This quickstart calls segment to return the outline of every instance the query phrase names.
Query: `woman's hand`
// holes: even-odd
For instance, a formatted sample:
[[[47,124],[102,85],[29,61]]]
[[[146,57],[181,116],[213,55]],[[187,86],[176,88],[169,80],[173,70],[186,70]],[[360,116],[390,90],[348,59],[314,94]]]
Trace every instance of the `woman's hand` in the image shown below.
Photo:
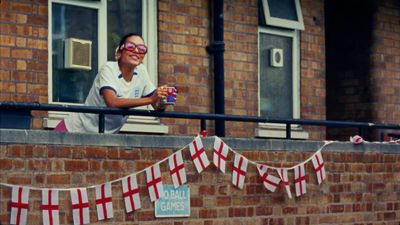
[[[165,99],[166,99],[167,93],[167,86],[165,85],[158,87],[151,97],[153,104],[155,104],[161,102]]]

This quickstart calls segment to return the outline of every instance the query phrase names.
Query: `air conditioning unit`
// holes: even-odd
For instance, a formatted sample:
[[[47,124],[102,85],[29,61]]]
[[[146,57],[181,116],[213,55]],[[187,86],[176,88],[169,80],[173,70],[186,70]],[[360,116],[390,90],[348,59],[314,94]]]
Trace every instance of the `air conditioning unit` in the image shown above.
[[[272,48],[271,50],[270,48],[270,66],[273,67],[283,67],[283,49],[276,48]]]
[[[90,70],[92,69],[91,62],[91,57],[92,41],[88,40],[84,40],[75,38],[68,38],[64,40],[64,68],[67,69],[71,69]]]

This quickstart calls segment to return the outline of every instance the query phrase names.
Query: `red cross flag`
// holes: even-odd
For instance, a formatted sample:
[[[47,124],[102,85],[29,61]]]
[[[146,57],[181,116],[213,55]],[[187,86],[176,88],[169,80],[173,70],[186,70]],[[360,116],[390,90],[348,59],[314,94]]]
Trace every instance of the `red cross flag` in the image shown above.
[[[181,151],[176,152],[176,153],[169,157],[168,161],[169,163],[170,172],[175,189],[176,188],[177,188],[181,185],[187,182],[186,173],[184,166],[182,155]]]
[[[141,208],[141,204],[140,200],[139,191],[137,183],[137,179],[135,174],[134,174],[122,179],[123,198],[124,198],[126,212],[128,213],[138,209]]]
[[[232,181],[233,185],[239,188],[239,189],[243,189],[245,177],[247,171],[248,159],[239,154],[235,154],[234,164],[233,168],[232,177]]]
[[[60,224],[59,219],[59,209],[58,190],[44,189],[42,191],[42,203],[41,208],[42,212],[43,224],[46,225],[58,225]]]
[[[300,196],[306,193],[306,188],[305,171],[304,164],[299,164],[301,165],[296,166],[294,170],[295,179],[294,182],[295,182],[296,196]]]
[[[90,224],[89,208],[89,204],[87,194],[87,189],[85,188],[79,188],[77,189],[71,189],[70,191],[72,204],[71,208],[72,208],[73,217],[74,225]]]
[[[160,169],[159,164],[155,164],[155,165],[151,167],[146,169],[147,185],[150,196],[151,201],[153,202],[160,198],[164,196],[163,186],[162,182]]]
[[[222,172],[225,173],[225,168],[228,152],[229,154],[229,148],[220,138],[216,137],[215,138],[213,156],[213,162],[216,167]]]
[[[281,181],[281,182],[284,186],[288,195],[288,196],[291,200],[292,197],[290,188],[288,180],[288,170],[283,168],[278,168],[277,171],[280,177]]]
[[[322,182],[326,177],[324,162],[320,151],[318,151],[312,158],[312,162],[317,176],[318,184],[321,184]]]
[[[98,219],[99,221],[108,219],[113,218],[113,211],[112,196],[112,192],[111,183],[104,183],[106,184],[99,185],[95,187],[96,193],[96,204]]]
[[[210,164],[210,163],[204,150],[204,149],[200,136],[197,136],[192,142],[189,146],[190,151],[192,159],[199,174],[200,173]]]
[[[28,202],[29,200],[29,189],[24,187],[14,186],[12,188],[12,195],[10,204],[11,210],[10,224],[23,225],[25,225],[27,221]]]
[[[267,173],[267,167],[262,165],[260,165],[259,167],[258,165],[258,170],[261,180],[263,183],[265,188],[270,191],[273,192],[275,191],[278,186],[280,182],[280,178],[273,176]]]

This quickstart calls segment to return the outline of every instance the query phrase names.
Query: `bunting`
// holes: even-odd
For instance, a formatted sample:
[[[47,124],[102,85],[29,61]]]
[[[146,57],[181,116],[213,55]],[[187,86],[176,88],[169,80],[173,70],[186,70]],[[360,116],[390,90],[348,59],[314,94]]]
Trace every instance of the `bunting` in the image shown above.
[[[141,204],[140,200],[139,191],[138,187],[137,182],[136,174],[134,174],[122,179],[122,183],[123,195],[125,206],[126,212],[129,213],[140,208],[141,208]]]
[[[317,177],[318,184],[321,184],[322,182],[326,177],[324,162],[320,151],[319,151],[312,157],[312,161]]]
[[[229,148],[220,138],[216,137],[215,140],[214,145],[213,158],[213,162],[216,167],[223,173],[225,173],[225,168],[228,152],[229,154]]]
[[[190,151],[192,159],[198,172],[199,173],[200,173],[210,164],[204,149],[200,136],[197,136],[192,142],[189,146]]]
[[[280,182],[280,180],[279,178],[267,173],[267,167],[263,165],[258,166],[258,170],[261,180],[263,183],[265,188],[270,191],[273,192],[275,191],[278,186]]]
[[[106,184],[99,185],[95,187],[96,191],[96,206],[98,218],[99,221],[108,219],[113,218],[113,213],[112,194],[111,183],[104,183]]]
[[[183,184],[184,184],[187,182],[186,173],[183,162],[182,155],[181,151],[179,151],[177,152],[168,158],[168,161],[170,170],[170,174],[172,178],[173,183],[175,188],[177,188]]]
[[[248,159],[239,154],[235,154],[234,165],[232,171],[232,184],[240,189],[243,189],[245,177],[247,171]]]
[[[42,212],[43,224],[46,225],[58,225],[60,224],[59,219],[59,207],[58,194],[58,190],[47,189],[43,189],[42,192],[42,203],[41,208]]]
[[[29,195],[29,189],[24,187],[16,186],[15,185],[12,189],[12,193],[10,205],[11,209],[11,213],[10,222],[12,224],[21,225],[25,225],[27,221],[27,214],[29,203],[28,205]]]
[[[74,225],[78,225],[89,224],[90,220],[89,211],[89,205],[86,188],[78,188],[74,189],[71,189],[70,194],[71,192],[71,198],[72,204],[71,206],[73,215],[73,219]]]
[[[122,195],[124,202],[126,213],[132,212],[141,208],[141,203],[140,192],[137,180],[137,174],[144,172],[146,173],[146,184],[151,201],[153,202],[160,198],[164,195],[162,178],[160,168],[160,164],[168,160],[169,170],[170,175],[175,188],[187,183],[187,179],[185,165],[182,155],[182,150],[188,147],[190,152],[191,158],[195,166],[198,173],[200,173],[208,167],[210,163],[208,159],[200,136],[196,136],[193,141],[178,151],[156,163],[140,171],[119,179],[102,184],[89,187],[95,189],[95,201],[97,212],[97,218],[99,221],[109,219],[114,217],[112,198],[112,184],[121,180],[122,188]],[[294,183],[296,194],[296,198],[306,193],[306,182],[305,163],[312,161],[318,184],[321,184],[326,178],[325,164],[321,152],[324,147],[331,142],[327,143],[306,160],[290,168],[278,168],[257,163],[252,161],[235,151],[219,138],[215,137],[213,148],[213,164],[223,173],[225,173],[227,164],[226,161],[230,152],[234,153],[234,159],[232,169],[232,185],[239,189],[243,189],[247,171],[249,164],[254,165],[257,169],[261,181],[266,189],[272,192],[276,191],[278,185],[283,185],[289,198],[292,198],[288,176],[289,172],[293,171],[294,175]],[[10,220],[10,224],[25,225],[27,222],[27,217],[29,205],[29,190],[40,190],[42,193],[42,202],[40,208],[42,212],[43,220],[43,225],[59,225],[59,191],[69,191],[71,196],[73,221],[74,225],[90,224],[89,205],[89,201],[87,193],[87,188],[70,188],[63,189],[39,188],[25,187],[0,183],[0,185],[12,187],[10,206],[11,210]]]
[[[147,185],[151,201],[153,202],[155,201],[164,195],[163,186],[161,178],[161,174],[159,164],[155,164],[155,165],[147,169],[146,168]]]

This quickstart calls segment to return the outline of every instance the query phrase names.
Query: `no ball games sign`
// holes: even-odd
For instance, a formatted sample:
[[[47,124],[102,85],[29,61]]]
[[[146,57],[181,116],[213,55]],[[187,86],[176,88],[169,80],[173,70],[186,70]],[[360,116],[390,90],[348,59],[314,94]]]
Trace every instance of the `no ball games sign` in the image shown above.
[[[164,185],[164,197],[159,199],[155,203],[155,217],[190,217],[190,191],[189,186],[185,185],[178,188],[176,188],[172,185]]]

